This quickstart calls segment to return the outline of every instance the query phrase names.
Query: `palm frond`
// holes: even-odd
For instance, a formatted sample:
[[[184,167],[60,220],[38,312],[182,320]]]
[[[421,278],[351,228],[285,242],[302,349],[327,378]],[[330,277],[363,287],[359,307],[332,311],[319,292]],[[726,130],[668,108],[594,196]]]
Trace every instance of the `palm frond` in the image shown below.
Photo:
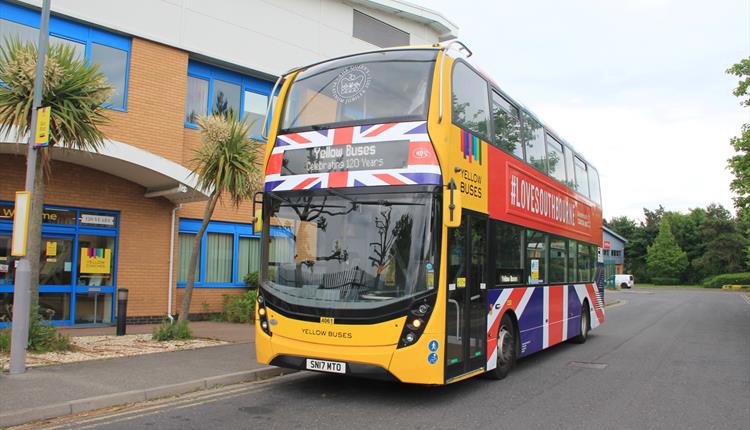
[[[214,189],[220,194],[228,193],[234,206],[238,206],[241,202],[250,198],[252,194],[259,186],[261,152],[258,143],[248,138],[249,133],[252,123],[248,123],[245,119],[239,119],[233,114],[226,116],[221,115],[203,116],[197,120],[201,132],[202,144],[195,152],[195,156],[192,161],[193,167],[193,173],[196,177],[199,186],[205,190]]]
[[[59,44],[50,45],[45,62],[42,106],[51,107],[50,130],[50,144],[83,150],[99,151],[105,137],[99,127],[108,121],[102,104],[108,99],[112,92],[112,88],[96,65],[87,65],[84,59],[78,57],[71,46]],[[29,42],[24,43],[15,38],[9,38],[0,49],[0,133],[8,133],[15,129],[17,141],[28,134],[30,129],[37,51],[36,44]]]

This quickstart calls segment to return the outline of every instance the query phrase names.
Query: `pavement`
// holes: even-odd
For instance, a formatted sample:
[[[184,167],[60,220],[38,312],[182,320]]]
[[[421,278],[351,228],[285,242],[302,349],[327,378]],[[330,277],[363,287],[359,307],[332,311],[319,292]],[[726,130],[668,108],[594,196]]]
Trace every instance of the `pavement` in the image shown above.
[[[585,345],[565,343],[521,360],[508,377],[501,381],[474,378],[442,387],[417,386],[349,378],[336,375],[302,372],[258,383],[236,385],[150,402],[112,411],[103,411],[53,422],[46,428],[92,428],[104,430],[150,428],[183,430],[187,428],[295,428],[337,430],[357,427],[371,429],[487,429],[510,428],[535,429],[747,429],[750,417],[750,306],[739,293],[699,290],[637,290],[605,293],[607,302],[623,303],[607,309],[607,322],[591,332]]]
[[[280,374],[281,369],[260,365],[255,360],[254,330],[248,324],[232,324],[212,322],[196,322],[190,324],[195,336],[238,342],[233,344],[196,349],[42,367],[28,369],[26,373],[19,375],[0,374],[0,427],[15,425],[32,420],[52,417],[109,406],[146,400],[208,387],[250,381]],[[66,334],[76,336],[114,334],[115,327],[88,327],[59,330]],[[127,326],[128,334],[151,333],[152,326]]]

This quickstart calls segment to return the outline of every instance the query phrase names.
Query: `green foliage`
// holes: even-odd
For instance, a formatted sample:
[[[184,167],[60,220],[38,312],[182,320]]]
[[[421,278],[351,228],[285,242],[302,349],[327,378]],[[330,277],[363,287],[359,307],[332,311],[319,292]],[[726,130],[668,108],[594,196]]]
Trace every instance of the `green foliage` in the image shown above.
[[[735,192],[738,196],[734,199],[736,208],[746,210],[750,208],[750,123],[744,123],[740,136],[731,138],[730,143],[737,154],[731,157],[728,161],[728,166],[734,175],[734,178],[730,184],[731,190]],[[750,107],[750,58],[745,58],[725,71],[727,73],[739,77],[738,85],[732,93],[740,99],[740,105],[744,107]]]
[[[718,275],[706,278],[703,282],[703,286],[706,288],[720,288],[726,285],[741,285],[750,286],[750,272],[742,272],[738,273],[730,273]]]
[[[39,306],[32,306],[29,322],[29,330],[27,348],[30,352],[42,353],[53,351],[71,351],[73,347],[68,336],[58,334],[56,329],[49,322],[44,320],[39,312]],[[10,337],[10,330],[8,330],[8,337]]]
[[[38,306],[34,306],[31,311],[29,323],[29,334],[27,348],[29,352],[41,353],[55,351],[71,351],[73,347],[68,336],[58,334],[55,328],[51,326],[48,321],[44,321],[39,312]],[[0,330],[0,352],[6,353],[10,351],[11,337],[11,329],[9,328],[4,330]]]
[[[658,278],[661,281],[674,279],[679,280],[679,277],[688,266],[687,255],[678,245],[671,229],[669,218],[662,218],[658,234],[652,246],[649,246],[647,252],[647,265],[648,271],[655,283]]]
[[[195,236],[194,243],[198,241],[207,227],[218,201],[227,194],[234,206],[239,207],[240,203],[249,199],[254,191],[260,188],[260,168],[262,154],[260,145],[248,137],[251,124],[244,120],[239,120],[232,112],[226,115],[201,116],[197,121],[200,129],[202,144],[195,154],[192,173],[196,177],[199,188],[212,191],[205,209],[201,227]],[[180,310],[179,321],[187,321],[192,296],[200,246],[195,245],[189,260],[187,278]]]
[[[223,317],[224,321],[236,323],[244,323],[253,322],[255,317],[255,306],[257,295],[257,290],[251,289],[240,296],[234,295],[224,295],[224,310]]]
[[[258,288],[260,284],[259,279],[259,273],[257,272],[251,272],[249,273],[248,273],[244,276],[243,281],[249,289],[256,289]]]
[[[183,340],[192,338],[192,332],[188,325],[188,321],[174,322],[165,316],[160,326],[155,328],[152,333],[152,339],[158,341]]]
[[[8,353],[10,350],[11,337],[11,333],[10,329],[0,330],[0,353]]]
[[[241,202],[250,198],[253,191],[259,188],[261,155],[260,146],[254,141],[248,138],[249,131],[252,124],[244,120],[238,120],[234,114],[230,113],[225,115],[202,116],[197,120],[200,130],[203,143],[196,151],[193,161],[195,167],[193,171],[201,188],[207,190],[213,189],[220,195],[227,193],[235,206],[239,206]]]
[[[711,205],[706,208],[706,215],[700,230],[700,238],[704,244],[704,249],[702,254],[693,260],[693,265],[703,277],[726,273],[742,272],[746,267],[746,251],[749,242],[738,227],[738,223],[727,210],[720,206]]]
[[[51,106],[50,133],[50,146],[60,144],[68,148],[96,150],[103,144],[104,134],[97,127],[108,122],[103,105],[112,93],[112,89],[96,65],[89,65],[84,59],[79,57],[71,46],[64,44],[53,44],[49,48],[45,63],[43,97],[42,106]],[[0,133],[8,133],[15,127],[16,138],[20,139],[29,133],[30,127],[37,52],[36,44],[29,42],[23,43],[16,39],[8,39],[0,50],[0,80],[5,84],[0,87]]]
[[[737,76],[740,80],[737,87],[733,91],[733,95],[739,98],[745,97],[745,100],[741,100],[740,104],[746,107],[750,107],[750,57],[740,61],[740,62],[727,69],[725,73]]]

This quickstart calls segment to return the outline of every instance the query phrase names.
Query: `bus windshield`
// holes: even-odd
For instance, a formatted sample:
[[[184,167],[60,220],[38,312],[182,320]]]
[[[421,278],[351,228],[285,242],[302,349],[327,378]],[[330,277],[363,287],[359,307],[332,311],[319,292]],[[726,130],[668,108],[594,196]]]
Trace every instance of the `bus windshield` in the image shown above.
[[[284,301],[292,305],[316,308],[345,309],[370,309],[391,304],[436,287],[432,239],[432,216],[434,199],[432,193],[390,194],[334,194],[329,191],[315,196],[273,197],[270,210],[270,225],[275,232],[265,244],[269,258],[264,288]]]
[[[285,104],[281,129],[282,133],[309,129],[330,128],[336,126],[404,121],[426,120],[433,66],[437,54],[436,50],[399,50],[364,54],[325,63],[300,72],[291,85]]]

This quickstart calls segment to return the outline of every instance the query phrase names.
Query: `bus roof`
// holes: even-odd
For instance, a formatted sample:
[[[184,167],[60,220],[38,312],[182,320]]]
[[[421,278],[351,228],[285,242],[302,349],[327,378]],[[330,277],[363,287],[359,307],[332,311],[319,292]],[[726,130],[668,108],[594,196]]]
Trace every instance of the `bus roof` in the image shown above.
[[[473,62],[468,60],[471,55],[471,51],[461,42],[456,39],[432,45],[399,46],[352,53],[320,61],[291,69],[282,75],[280,79],[290,74],[313,67],[317,65],[346,58],[373,53],[394,51],[417,50],[438,50],[442,51],[447,55],[453,51],[459,55],[450,55],[456,59],[460,58],[468,64],[499,92],[504,97],[516,105],[535,120],[541,124],[545,131],[550,134],[563,144],[571,149],[579,159],[585,162],[587,166],[598,171],[598,169],[576,150],[574,146],[565,139],[523,103],[506,93],[496,81],[485,71]],[[470,55],[461,55],[461,50],[456,50],[452,49],[455,45],[459,45],[467,51]]]

